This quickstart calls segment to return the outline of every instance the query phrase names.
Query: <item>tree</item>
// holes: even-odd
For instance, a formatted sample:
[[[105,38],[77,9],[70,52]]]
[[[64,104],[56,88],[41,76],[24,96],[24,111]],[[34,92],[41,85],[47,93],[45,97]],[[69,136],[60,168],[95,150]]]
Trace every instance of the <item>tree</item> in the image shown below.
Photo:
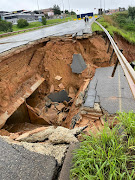
[[[19,19],[17,22],[17,26],[20,28],[22,28],[28,26],[30,24],[26,21],[28,20],[23,19]]]
[[[46,25],[46,21],[47,22],[45,17],[42,17],[42,24],[45,25]]]
[[[8,32],[12,32],[12,23],[10,22],[8,22],[4,20],[0,20],[0,31]]]
[[[35,10],[34,12],[35,14],[39,14],[39,11]]]
[[[54,14],[56,15],[60,15],[61,13],[60,7],[59,6],[55,4],[53,7]]]
[[[132,21],[135,17],[135,7],[133,7],[129,6],[128,11],[128,16],[132,18]]]
[[[73,11],[71,11],[71,15],[75,15],[77,14]]]
[[[45,18],[48,19],[49,19],[49,18],[48,14],[44,14]]]
[[[66,12],[64,13],[69,14],[69,11],[67,10],[64,11]]]

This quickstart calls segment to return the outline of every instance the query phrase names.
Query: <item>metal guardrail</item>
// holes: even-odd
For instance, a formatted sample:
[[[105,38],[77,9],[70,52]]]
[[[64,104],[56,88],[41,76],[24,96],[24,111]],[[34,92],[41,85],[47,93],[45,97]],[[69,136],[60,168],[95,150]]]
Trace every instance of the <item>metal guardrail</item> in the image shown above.
[[[135,72],[124,56],[121,51],[120,51],[118,47],[109,33],[101,24],[96,21],[94,22],[96,23],[103,29],[106,34],[108,38],[109,39],[114,51],[115,51],[116,54],[119,62],[120,62],[121,65],[123,70],[126,77],[131,90],[134,98],[135,98]],[[116,64],[115,69],[116,69],[118,62],[116,62]]]
[[[11,32],[0,34],[0,37],[6,36],[7,34],[7,36],[13,34],[18,34],[22,32],[27,32],[33,30],[40,29],[46,27],[48,27],[54,25],[61,24],[67,21],[62,21],[60,22],[47,25],[45,25],[37,27],[26,29],[18,31]]]

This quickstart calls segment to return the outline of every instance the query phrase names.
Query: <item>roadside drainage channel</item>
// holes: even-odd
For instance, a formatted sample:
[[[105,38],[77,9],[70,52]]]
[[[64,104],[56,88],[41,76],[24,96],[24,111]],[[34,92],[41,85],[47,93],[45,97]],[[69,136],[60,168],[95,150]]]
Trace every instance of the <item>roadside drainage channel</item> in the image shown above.
[[[6,102],[0,97],[6,105],[0,109],[5,110],[10,105],[10,110],[7,109],[1,119],[1,128],[0,133],[6,141],[11,144],[17,144],[31,151],[45,155],[53,156],[57,163],[57,175],[61,168],[67,151],[71,143],[77,143],[82,139],[81,132],[89,133],[89,129],[98,125],[98,130],[100,130],[100,126],[104,125],[101,119],[103,112],[97,102],[94,102],[93,107],[85,107],[84,105],[86,93],[90,82],[95,73],[95,69],[99,66],[108,66],[107,60],[110,55],[107,55],[106,59],[102,60],[106,51],[106,47],[103,47],[102,52],[95,44],[100,42],[104,46],[104,40],[99,36],[86,35],[84,36],[76,37],[72,38],[72,36],[60,37],[53,37],[37,49],[30,49],[31,55],[27,55],[29,51],[23,53],[26,59],[19,59],[22,54],[16,54],[16,58],[9,57],[4,60],[0,61],[4,67],[3,69],[9,68],[13,68],[17,62],[15,62],[14,66],[10,66],[9,61],[13,63],[16,59],[23,60],[25,63],[23,69],[13,69],[10,76],[16,76],[20,80],[17,80],[18,89],[12,95],[16,95],[12,101],[13,103]],[[2,83],[4,84],[7,77],[3,72]],[[2,91],[7,98],[7,94],[6,93],[8,84]],[[16,88],[13,86],[11,90]],[[22,76],[27,76],[26,79]],[[14,83],[16,79],[14,78]]]

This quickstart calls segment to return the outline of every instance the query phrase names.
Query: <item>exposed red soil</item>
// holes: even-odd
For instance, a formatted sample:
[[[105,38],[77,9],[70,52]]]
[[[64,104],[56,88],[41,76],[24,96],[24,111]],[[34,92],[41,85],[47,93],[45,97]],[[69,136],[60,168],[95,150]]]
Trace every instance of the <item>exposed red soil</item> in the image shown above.
[[[126,58],[128,62],[131,62],[135,60],[135,45],[133,44],[131,44],[121,36],[116,34],[115,34],[114,38],[117,43],[118,47],[121,49],[123,49],[123,54]]]

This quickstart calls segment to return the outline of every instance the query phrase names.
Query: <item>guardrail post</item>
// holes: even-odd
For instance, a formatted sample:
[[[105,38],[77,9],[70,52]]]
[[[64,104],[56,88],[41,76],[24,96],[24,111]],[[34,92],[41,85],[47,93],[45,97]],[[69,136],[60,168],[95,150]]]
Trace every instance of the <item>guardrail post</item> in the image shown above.
[[[114,77],[115,72],[118,64],[119,62],[118,58],[117,60],[112,73],[112,77]]]
[[[107,45],[107,43],[108,37],[106,35],[106,40],[105,45]]]
[[[110,48],[111,42],[109,42],[109,44],[107,52],[108,53]]]
[[[109,65],[111,63],[114,52],[114,48],[113,50],[109,61]]]
[[[118,57],[117,60],[112,73],[112,77],[114,77],[115,72],[119,62]],[[120,48],[121,54],[123,52],[122,48],[121,50]]]

